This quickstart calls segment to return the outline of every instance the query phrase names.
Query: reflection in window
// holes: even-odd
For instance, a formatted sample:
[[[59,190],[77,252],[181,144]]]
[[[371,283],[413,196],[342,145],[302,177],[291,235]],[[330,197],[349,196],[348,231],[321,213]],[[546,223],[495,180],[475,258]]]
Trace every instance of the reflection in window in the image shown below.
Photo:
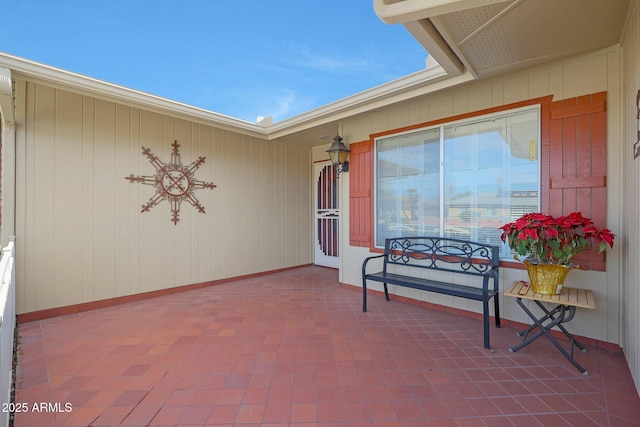
[[[539,168],[538,160],[539,132],[539,114],[537,109],[529,109],[403,134],[376,139],[376,246],[384,246],[384,238],[411,235],[439,235],[503,245],[503,256],[509,256],[509,249],[501,243],[498,227],[520,216],[524,213],[538,210]]]

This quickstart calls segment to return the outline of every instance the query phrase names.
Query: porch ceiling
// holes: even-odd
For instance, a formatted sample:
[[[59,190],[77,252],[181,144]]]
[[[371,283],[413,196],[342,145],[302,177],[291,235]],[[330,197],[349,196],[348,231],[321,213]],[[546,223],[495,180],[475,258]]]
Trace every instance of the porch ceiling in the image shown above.
[[[629,4],[629,0],[440,0],[374,0],[375,11],[383,21],[390,24],[402,23],[436,60],[451,72],[453,68],[445,64],[454,64],[458,61],[476,77],[485,77],[612,45],[620,41]]]

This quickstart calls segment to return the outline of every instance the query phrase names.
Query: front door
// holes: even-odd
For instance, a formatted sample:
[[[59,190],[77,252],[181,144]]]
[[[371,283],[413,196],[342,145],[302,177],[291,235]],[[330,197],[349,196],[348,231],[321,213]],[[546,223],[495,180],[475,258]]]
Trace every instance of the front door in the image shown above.
[[[339,246],[338,242],[339,232],[339,211],[338,202],[339,198],[338,191],[337,172],[330,162],[322,162],[314,164],[314,171],[315,181],[314,185],[315,213],[315,264],[335,268],[339,268]]]

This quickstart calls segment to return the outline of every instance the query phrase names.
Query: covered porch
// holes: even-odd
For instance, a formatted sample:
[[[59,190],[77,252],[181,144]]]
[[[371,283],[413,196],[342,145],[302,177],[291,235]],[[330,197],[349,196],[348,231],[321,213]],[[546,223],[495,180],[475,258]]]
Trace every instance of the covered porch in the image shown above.
[[[544,338],[516,353],[507,350],[521,339],[515,335],[520,325],[506,321],[501,330],[491,326],[492,352],[482,348],[482,320],[455,312],[424,307],[394,299],[388,304],[380,294],[370,296],[368,313],[362,313],[360,289],[340,284],[337,270],[315,266],[305,266],[223,284],[80,313],[20,324],[15,402],[50,403],[43,411],[16,412],[14,426],[148,426],[163,425],[376,427],[437,426],[628,426],[640,423],[640,403],[623,353],[587,345],[588,352],[575,355],[591,375],[582,375]]]
[[[16,313],[20,319],[16,398],[7,399],[11,357],[0,356],[4,403],[15,405],[15,426],[213,425],[312,426],[639,425],[638,377],[640,372],[638,261],[640,234],[640,150],[638,113],[640,96],[640,10],[637,0],[598,2],[566,1],[561,9],[553,0],[443,1],[447,8],[423,10],[426,1],[374,1],[383,22],[403,25],[431,54],[421,71],[284,121],[250,123],[0,52],[0,96],[2,152],[2,246],[15,237],[15,266],[4,273],[9,311],[4,314],[3,343],[10,342]],[[507,349],[521,340],[514,334],[526,319],[512,300],[502,305],[505,325],[491,329],[493,353],[483,349],[478,307],[468,302],[435,300],[429,295],[404,294],[388,304],[381,295],[372,295],[368,314],[361,311],[361,260],[377,251],[374,239],[373,167],[361,159],[373,158],[375,138],[534,105],[551,121],[551,103],[565,103],[568,110],[595,96],[605,135],[578,132],[604,146],[593,159],[607,170],[585,178],[576,173],[577,150],[568,147],[569,174],[554,182],[580,196],[562,198],[568,211],[607,206],[602,223],[618,235],[615,248],[607,253],[606,270],[574,272],[568,285],[593,290],[599,309],[578,315],[570,330],[587,340],[588,352],[575,355],[591,375],[583,376],[544,338],[514,354]],[[314,261],[314,166],[327,161],[328,136],[340,135],[351,150],[351,170],[339,178],[338,270],[309,265]],[[176,206],[165,203],[148,213],[140,210],[154,198],[152,189],[132,184],[154,174],[147,152],[166,163],[180,154],[186,164],[207,158],[196,179],[216,185],[216,190],[197,193],[206,214],[186,205],[177,221]],[[547,163],[539,165],[541,173],[564,170],[548,147],[561,147],[548,126],[541,129]],[[526,278],[524,270],[506,264],[501,270],[501,294],[515,280]],[[140,296],[156,295],[213,281],[229,283],[141,300]],[[552,176],[543,175],[540,192],[554,189]],[[539,209],[565,208],[545,198]],[[131,297],[127,304],[111,304]]]

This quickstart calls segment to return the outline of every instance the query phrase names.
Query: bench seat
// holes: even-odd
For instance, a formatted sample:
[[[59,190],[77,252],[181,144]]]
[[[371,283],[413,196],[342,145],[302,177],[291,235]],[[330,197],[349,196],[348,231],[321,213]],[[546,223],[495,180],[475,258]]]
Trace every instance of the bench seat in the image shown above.
[[[444,294],[460,297],[473,300],[481,301],[485,298],[483,294],[483,289],[479,288],[433,280],[424,278],[420,278],[391,273],[378,272],[378,273],[369,274],[365,277],[369,280],[416,289]],[[499,292],[495,290],[488,290],[488,299],[494,296]]]

